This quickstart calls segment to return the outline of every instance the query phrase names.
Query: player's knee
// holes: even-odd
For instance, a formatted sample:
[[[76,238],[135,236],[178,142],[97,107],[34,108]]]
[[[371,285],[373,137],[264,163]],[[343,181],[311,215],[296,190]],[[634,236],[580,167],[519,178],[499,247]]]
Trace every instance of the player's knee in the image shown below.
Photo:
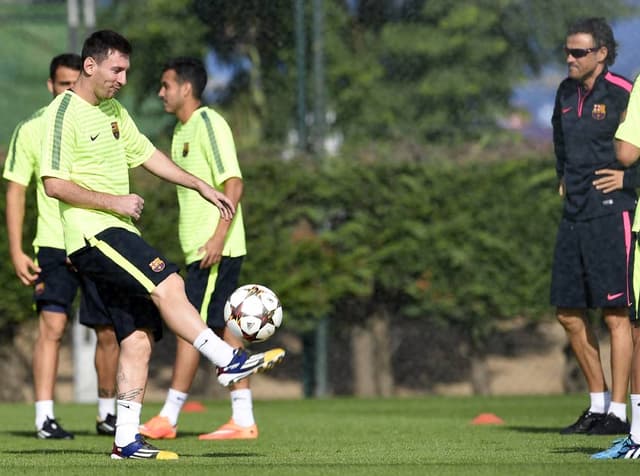
[[[184,281],[180,275],[176,273],[172,273],[153,290],[151,294],[152,299],[157,302],[162,300],[171,299],[171,297],[176,295],[185,294]]]
[[[121,341],[120,350],[121,358],[127,360],[131,360],[142,363],[149,361],[152,349],[152,338],[148,332],[141,330],[136,330]]]
[[[585,327],[584,319],[582,315],[571,312],[557,311],[556,317],[559,323],[563,326],[565,330],[569,332],[581,330]]]

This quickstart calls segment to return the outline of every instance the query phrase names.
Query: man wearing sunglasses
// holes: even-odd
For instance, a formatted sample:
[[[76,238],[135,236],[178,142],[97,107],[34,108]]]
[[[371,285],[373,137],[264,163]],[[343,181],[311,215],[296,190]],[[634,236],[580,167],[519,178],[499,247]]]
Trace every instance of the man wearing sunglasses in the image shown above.
[[[631,225],[637,200],[635,189],[637,168],[625,170],[617,162],[614,147],[614,134],[625,113],[632,85],[630,81],[608,70],[616,58],[616,43],[610,27],[603,18],[589,18],[575,22],[568,30],[565,47],[568,76],[558,87],[552,121],[559,192],[564,198],[563,216],[558,230],[552,273],[551,302],[556,308],[557,318],[564,328],[573,351],[586,380],[590,395],[590,404],[576,422],[561,430],[561,434],[623,434],[629,432],[626,409],[632,350],[630,311],[631,301],[630,262],[632,243]],[[601,362],[598,341],[586,311],[591,308],[600,308],[611,337],[611,392],[608,387]]]

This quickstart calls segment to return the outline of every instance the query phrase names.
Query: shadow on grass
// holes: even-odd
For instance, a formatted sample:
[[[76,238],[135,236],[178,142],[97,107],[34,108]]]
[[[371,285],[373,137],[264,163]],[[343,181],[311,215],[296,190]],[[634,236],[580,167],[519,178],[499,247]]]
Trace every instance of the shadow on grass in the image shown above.
[[[559,434],[561,428],[555,427],[545,427],[523,426],[506,426],[502,429],[523,433],[546,434]]]
[[[66,454],[64,455],[73,454],[96,455],[108,455],[110,452],[67,448],[58,449],[46,448],[41,449],[21,450],[0,450],[0,454],[13,455],[37,455],[60,454]]]
[[[556,454],[582,454],[591,455],[598,452],[605,450],[609,446],[582,446],[578,447],[555,448],[550,450],[551,453]]]

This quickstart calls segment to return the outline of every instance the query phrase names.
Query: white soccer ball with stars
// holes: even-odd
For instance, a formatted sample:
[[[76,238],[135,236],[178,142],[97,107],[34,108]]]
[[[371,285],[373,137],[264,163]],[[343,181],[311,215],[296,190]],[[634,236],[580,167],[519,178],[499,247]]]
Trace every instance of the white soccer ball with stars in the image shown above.
[[[248,284],[240,287],[233,292],[227,301],[224,308],[224,318],[227,326],[234,335],[248,342],[262,342],[271,337],[282,323],[283,311],[281,304],[276,294],[265,286],[258,284]]]

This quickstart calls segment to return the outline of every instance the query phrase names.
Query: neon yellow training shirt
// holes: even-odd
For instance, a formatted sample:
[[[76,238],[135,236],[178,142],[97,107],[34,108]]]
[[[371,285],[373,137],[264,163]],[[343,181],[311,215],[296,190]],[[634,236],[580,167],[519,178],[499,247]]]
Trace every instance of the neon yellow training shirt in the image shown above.
[[[5,162],[3,177],[8,180],[27,187],[30,183],[32,177],[36,175],[36,195],[38,215],[37,220],[37,231],[33,241],[34,248],[45,247],[64,249],[64,238],[62,224],[60,219],[59,204],[57,200],[46,195],[42,181],[39,176],[42,142],[43,137],[46,131],[46,123],[44,119],[44,112],[47,107],[43,107],[19,124],[15,129],[10,142],[8,154]]]
[[[624,121],[620,123],[616,132],[615,138],[629,143],[640,148],[640,75],[635,81],[632,91],[629,98],[626,115]],[[632,231],[640,231],[640,215],[636,209]]]
[[[224,187],[223,183],[228,179],[234,177],[242,178],[231,131],[225,120],[215,111],[207,107],[202,107],[193,112],[186,124],[178,123],[175,128],[172,141],[172,159],[176,164],[223,193]],[[199,250],[213,234],[220,218],[220,213],[216,207],[204,199],[197,192],[177,185],[177,195],[180,208],[179,229],[179,239],[185,258],[185,262],[189,264],[202,258],[202,254]],[[225,240],[223,255],[233,257],[246,255],[245,234],[241,207],[239,203]]]
[[[48,126],[43,147],[43,157],[40,173],[41,177],[49,176],[71,181],[88,190],[116,195],[130,194],[129,179],[129,169],[144,163],[155,151],[153,144],[140,132],[124,107],[115,99],[104,100],[95,106],[82,99],[72,91],[67,91],[54,99],[44,112]],[[130,218],[102,210],[81,208],[60,201],[60,208],[67,252],[69,254],[85,246],[85,240],[110,227],[119,227],[140,234]]]

